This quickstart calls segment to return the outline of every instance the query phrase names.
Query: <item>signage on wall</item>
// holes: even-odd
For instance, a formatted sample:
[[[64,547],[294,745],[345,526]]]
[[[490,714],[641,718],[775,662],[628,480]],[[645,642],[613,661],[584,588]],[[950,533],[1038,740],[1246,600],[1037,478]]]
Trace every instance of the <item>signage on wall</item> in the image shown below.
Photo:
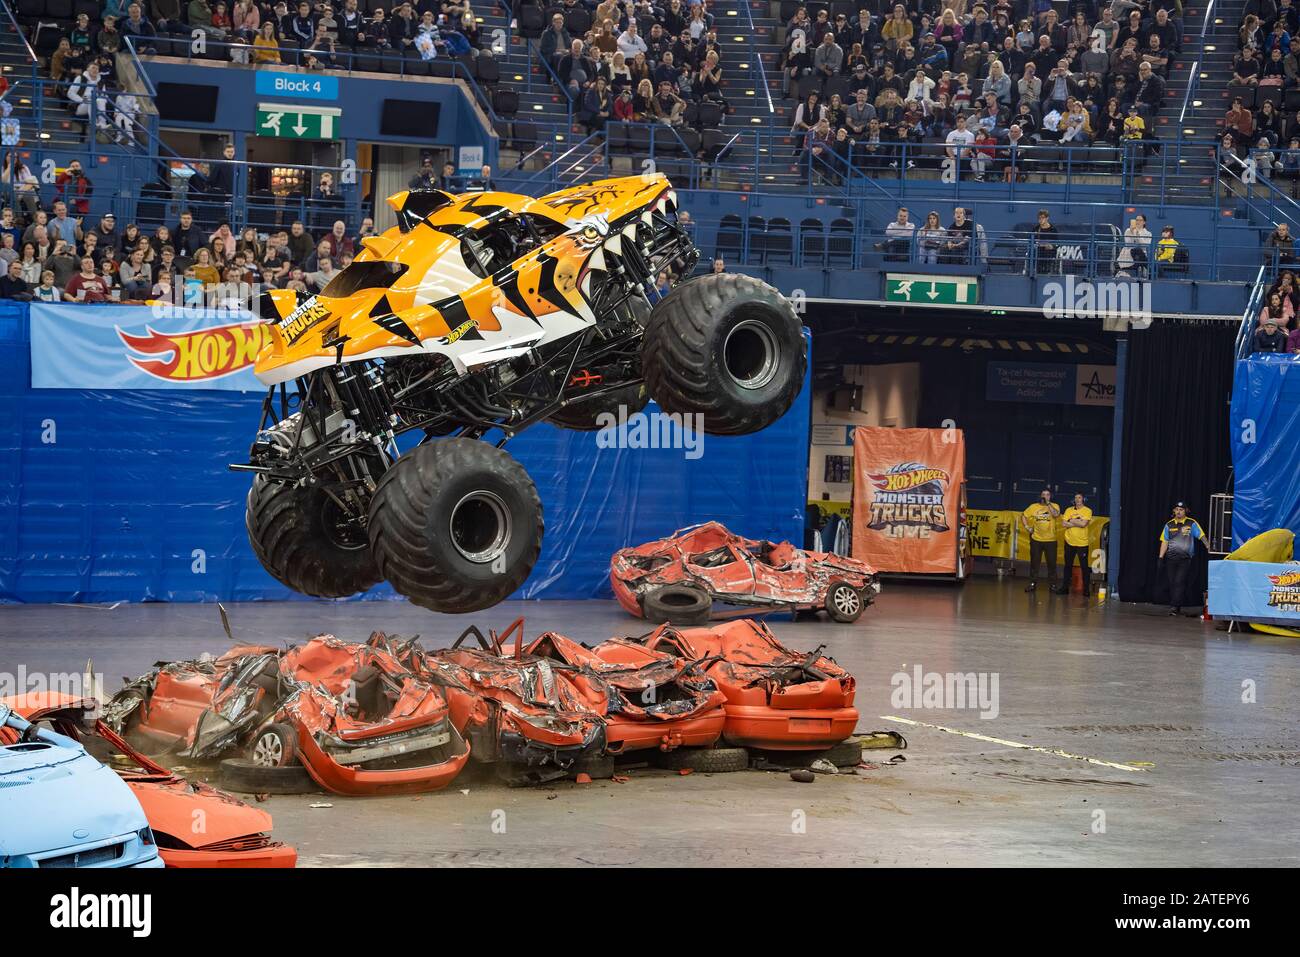
[[[255,75],[255,94],[303,99],[328,100],[337,100],[339,96],[339,79],[335,76],[266,71],[258,70]]]
[[[966,305],[979,303],[979,289],[978,280],[972,277],[932,276],[914,274],[886,273],[885,301],[909,303]]]
[[[478,174],[485,162],[483,146],[460,146],[458,150],[458,169],[463,172]]]
[[[853,426],[834,424],[812,424],[810,443],[815,446],[843,446],[851,444]]]
[[[256,109],[255,136],[307,140],[332,140],[337,137],[338,123],[341,117],[341,110],[336,108],[264,103],[258,103]]]
[[[1071,404],[1113,407],[1115,402],[1116,366],[1002,361],[993,360],[987,364],[986,381],[986,395],[989,400],[1062,404]]]

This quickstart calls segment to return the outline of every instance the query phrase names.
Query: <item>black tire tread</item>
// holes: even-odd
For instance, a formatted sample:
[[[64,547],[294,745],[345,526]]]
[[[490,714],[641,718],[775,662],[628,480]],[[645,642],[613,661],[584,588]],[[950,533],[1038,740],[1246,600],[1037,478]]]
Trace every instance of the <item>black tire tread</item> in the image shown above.
[[[700,748],[696,747],[685,747],[659,753],[655,762],[661,767],[671,770],[689,769],[703,773],[726,773],[747,770],[749,766],[749,754],[748,749],[737,747]]]
[[[654,308],[642,343],[643,373],[651,395],[666,413],[703,413],[707,433],[723,435],[749,434],[767,427],[787,410],[802,387],[806,360],[800,335],[795,375],[791,375],[778,396],[745,410],[738,410],[718,388],[709,371],[710,326],[730,301],[760,300],[790,313],[791,321],[798,323],[791,308],[778,291],[763,282],[743,274],[722,273],[696,277],[673,288]]]
[[[256,765],[250,760],[242,758],[221,760],[218,770],[218,785],[224,789],[243,793],[296,794],[313,793],[321,790],[303,765],[297,763],[277,768],[267,768]]]
[[[372,500],[369,518],[371,552],[381,576],[412,603],[437,612],[464,613],[483,609],[503,600],[525,582],[539,554],[544,527],[541,504],[535,486],[521,465],[507,454],[477,439],[449,438],[419,446],[406,453],[382,476]],[[498,578],[491,589],[470,592],[459,582],[441,574],[426,542],[425,522],[439,485],[459,474],[485,468],[498,473],[504,481],[525,490],[537,515],[535,541],[524,560]]]
[[[251,484],[246,503],[246,529],[254,553],[269,574],[287,587],[306,595],[323,598],[347,597],[372,587],[383,578],[365,551],[353,553],[344,552],[311,534],[311,523],[303,518],[304,508],[312,490],[297,488],[285,483],[269,481],[259,474]]]

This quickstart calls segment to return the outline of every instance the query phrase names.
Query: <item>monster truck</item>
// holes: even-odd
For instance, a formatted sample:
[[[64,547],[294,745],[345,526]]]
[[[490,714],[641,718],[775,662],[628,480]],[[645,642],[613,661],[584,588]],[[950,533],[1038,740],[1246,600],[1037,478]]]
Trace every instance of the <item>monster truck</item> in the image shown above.
[[[788,410],[804,379],[805,355],[800,323],[789,303],[772,287],[744,275],[712,274],[684,280],[652,306],[649,297],[660,269],[690,274],[699,254],[676,218],[676,196],[666,178],[658,174],[597,181],[536,198],[499,192],[454,195],[438,190],[406,191],[389,198],[398,225],[364,241],[354,261],[312,298],[277,289],[261,297],[270,339],[256,358],[255,373],[269,387],[249,461],[231,467],[255,473],[247,500],[246,523],[253,550],[270,574],[293,590],[319,597],[344,597],[386,580],[408,600],[435,611],[465,613],[494,605],[522,585],[539,555],[543,529],[541,502],[528,474],[501,446],[520,430],[542,420],[567,429],[594,430],[602,413],[640,410],[652,396],[666,413],[699,414],[709,434],[736,435],[762,430]]]

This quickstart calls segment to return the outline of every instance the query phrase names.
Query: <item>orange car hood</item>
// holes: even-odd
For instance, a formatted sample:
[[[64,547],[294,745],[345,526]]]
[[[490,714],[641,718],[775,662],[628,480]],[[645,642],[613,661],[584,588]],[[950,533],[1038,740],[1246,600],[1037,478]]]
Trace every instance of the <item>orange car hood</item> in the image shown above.
[[[196,847],[270,831],[273,817],[267,812],[250,806],[208,785],[182,779],[138,752],[104,724],[96,721],[95,732],[140,770],[115,769],[135,794],[152,829]],[[27,693],[2,700],[31,722],[69,711],[94,711],[98,706],[96,700],[57,692]]]

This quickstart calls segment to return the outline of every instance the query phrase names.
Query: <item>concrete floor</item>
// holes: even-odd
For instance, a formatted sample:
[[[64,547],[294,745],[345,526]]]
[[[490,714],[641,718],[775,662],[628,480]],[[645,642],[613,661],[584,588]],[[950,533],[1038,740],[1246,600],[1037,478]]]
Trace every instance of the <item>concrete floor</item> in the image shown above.
[[[1300,798],[1300,743],[1295,705],[1300,689],[1300,641],[1257,635],[1229,635],[1195,619],[1171,619],[1143,606],[1090,607],[1079,598],[1025,595],[1017,583],[980,580],[962,587],[892,583],[856,626],[773,620],[776,634],[797,650],[821,644],[859,679],[860,730],[900,729],[910,741],[902,762],[798,784],[779,771],[686,776],[636,769],[628,782],[517,789],[463,779],[442,793],[400,798],[272,797],[263,805],[274,814],[276,835],[298,846],[302,865],[894,865],[1295,866],[1300,863],[1300,837],[1294,810]],[[123,676],[144,673],[155,660],[221,651],[226,644],[214,605],[0,607],[0,671],[77,672],[91,656],[111,691]],[[472,617],[436,616],[403,603],[293,603],[230,605],[236,639],[301,639],[323,631],[359,641],[375,629],[422,636],[426,648],[448,644],[470,621],[499,628],[523,613],[529,636],[551,628],[587,642],[645,630],[610,602],[512,602]],[[983,719],[975,708],[908,707],[893,696],[894,675],[927,672],[997,675],[997,716]],[[992,743],[930,726],[999,739]],[[883,716],[905,717],[921,725],[893,723]]]

